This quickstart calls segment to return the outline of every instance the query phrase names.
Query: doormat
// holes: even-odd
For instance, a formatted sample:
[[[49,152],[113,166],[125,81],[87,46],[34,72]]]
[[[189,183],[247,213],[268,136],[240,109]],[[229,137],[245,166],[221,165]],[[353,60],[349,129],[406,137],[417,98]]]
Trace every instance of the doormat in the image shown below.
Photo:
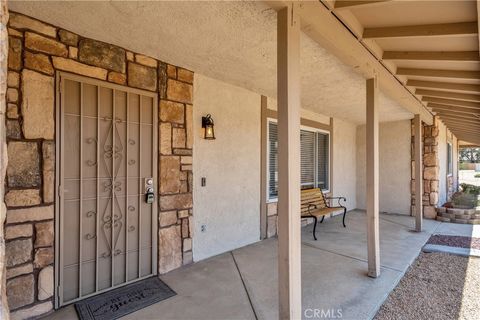
[[[83,300],[75,304],[75,308],[80,319],[83,320],[111,320],[119,318],[163,300],[176,295],[172,289],[157,277],[154,277],[136,282]]]

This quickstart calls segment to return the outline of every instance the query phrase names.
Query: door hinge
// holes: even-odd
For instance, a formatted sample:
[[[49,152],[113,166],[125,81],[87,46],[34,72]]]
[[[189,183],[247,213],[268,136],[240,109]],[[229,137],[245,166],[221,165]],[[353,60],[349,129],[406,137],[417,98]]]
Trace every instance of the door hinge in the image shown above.
[[[62,198],[62,193],[63,189],[62,191],[62,185],[58,185],[58,197],[61,198]]]

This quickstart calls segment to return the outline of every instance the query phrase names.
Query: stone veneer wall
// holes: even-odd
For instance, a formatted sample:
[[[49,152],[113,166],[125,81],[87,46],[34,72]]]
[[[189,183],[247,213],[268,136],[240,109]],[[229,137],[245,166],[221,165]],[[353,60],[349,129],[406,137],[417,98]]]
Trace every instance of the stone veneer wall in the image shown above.
[[[5,252],[4,223],[6,216],[6,207],[4,203],[4,194],[5,178],[7,163],[5,121],[6,105],[7,75],[7,64],[8,42],[7,24],[9,17],[6,0],[0,0],[0,319],[9,320],[9,312],[6,294],[6,275]]]
[[[158,93],[159,99],[159,238],[158,272],[164,273],[188,263],[192,262],[191,220],[192,216],[192,151],[193,145],[192,118],[193,72],[154,59],[119,47],[83,37],[73,33],[11,11],[8,29],[9,37],[6,122],[9,163],[7,173],[5,200],[8,208],[5,223],[7,296],[12,318],[27,318],[49,312],[53,306],[54,280],[54,254],[55,126],[55,71],[60,70]]]
[[[436,211],[435,209],[438,204],[439,180],[439,166],[438,143],[439,131],[437,121],[438,121],[435,117],[433,125],[429,126],[424,124],[422,126],[423,156],[423,194],[422,198],[424,215],[425,218],[436,219]],[[411,148],[412,169],[411,173],[412,179],[411,189],[412,193],[412,215],[415,215],[415,166],[416,164],[414,160],[414,125],[412,119],[412,150]]]

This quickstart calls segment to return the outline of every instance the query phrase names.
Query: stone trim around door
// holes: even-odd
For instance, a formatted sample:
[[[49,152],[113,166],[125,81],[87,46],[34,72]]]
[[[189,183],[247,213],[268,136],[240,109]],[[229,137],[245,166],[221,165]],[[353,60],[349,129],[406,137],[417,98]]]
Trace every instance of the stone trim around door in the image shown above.
[[[58,70],[126,86],[155,92],[158,96],[159,132],[159,175],[158,179],[159,191],[158,272],[164,273],[192,262],[192,221],[193,209],[192,196],[193,104],[193,72],[114,45],[87,38],[36,19],[10,11],[8,30],[9,46],[5,120],[9,161],[5,194],[7,209],[5,229],[6,251],[5,255],[8,303],[14,319],[38,316],[52,310],[54,299],[54,237],[55,179],[55,75]]]

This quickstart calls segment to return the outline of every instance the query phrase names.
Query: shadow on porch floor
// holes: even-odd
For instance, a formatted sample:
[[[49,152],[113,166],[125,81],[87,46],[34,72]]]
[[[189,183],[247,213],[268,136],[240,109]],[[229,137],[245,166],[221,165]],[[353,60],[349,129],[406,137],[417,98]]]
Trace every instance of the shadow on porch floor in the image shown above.
[[[401,278],[408,267],[414,260],[429,237],[442,224],[438,221],[424,220],[424,233],[412,233],[414,219],[410,216],[380,214],[380,230],[382,275],[375,280],[366,276],[367,265],[366,258],[366,217],[363,211],[352,211],[347,214],[347,229],[341,226],[341,216],[326,220],[316,228],[318,241],[314,241],[312,235],[312,224],[302,229],[302,274],[304,318],[313,318],[315,311],[337,317],[341,315],[343,319],[371,319],[385,299]],[[269,239],[194,264],[171,272],[161,277],[178,295],[124,317],[123,319],[253,319],[278,319],[277,306],[277,239]],[[76,319],[76,313],[73,306],[67,306],[46,317],[46,319]]]

